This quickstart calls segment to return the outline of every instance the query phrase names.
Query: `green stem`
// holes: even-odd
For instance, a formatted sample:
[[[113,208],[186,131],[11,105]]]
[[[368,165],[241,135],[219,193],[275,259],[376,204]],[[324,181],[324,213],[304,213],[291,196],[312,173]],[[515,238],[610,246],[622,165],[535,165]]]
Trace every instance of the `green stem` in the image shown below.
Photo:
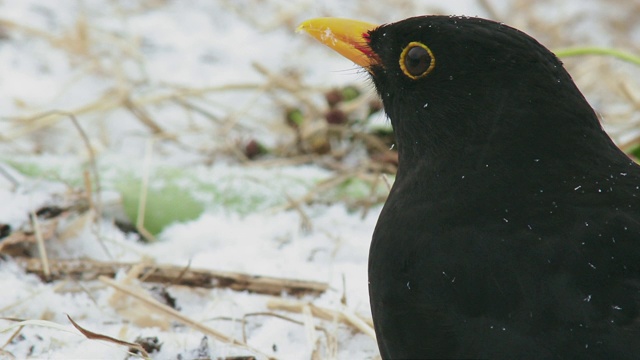
[[[577,47],[573,48],[561,49],[555,52],[556,56],[561,57],[567,57],[585,55],[601,55],[610,56],[640,66],[640,57],[629,53],[614,49],[609,48],[593,47]]]

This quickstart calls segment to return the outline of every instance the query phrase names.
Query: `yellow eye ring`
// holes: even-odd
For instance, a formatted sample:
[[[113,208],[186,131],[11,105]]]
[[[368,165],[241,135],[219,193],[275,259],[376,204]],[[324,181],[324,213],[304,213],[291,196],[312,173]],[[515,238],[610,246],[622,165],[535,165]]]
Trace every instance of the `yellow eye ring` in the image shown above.
[[[401,69],[405,75],[414,80],[420,79],[430,73],[435,68],[435,58],[431,50],[425,45],[419,42],[410,42],[403,50],[400,56],[399,64]]]

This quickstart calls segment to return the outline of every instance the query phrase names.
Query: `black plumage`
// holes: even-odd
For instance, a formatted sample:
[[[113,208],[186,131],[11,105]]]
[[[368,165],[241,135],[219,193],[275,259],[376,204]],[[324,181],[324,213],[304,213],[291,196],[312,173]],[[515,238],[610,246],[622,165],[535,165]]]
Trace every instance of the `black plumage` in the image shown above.
[[[399,155],[398,174],[374,231],[369,260],[370,302],[380,351],[384,359],[447,358],[538,359],[639,359],[640,351],[640,168],[614,144],[603,130],[596,115],[555,55],[529,36],[506,25],[479,18],[424,16],[376,27],[356,36],[359,50],[367,56],[366,65],[394,129]],[[405,48],[425,45],[426,52],[417,48],[413,57]]]

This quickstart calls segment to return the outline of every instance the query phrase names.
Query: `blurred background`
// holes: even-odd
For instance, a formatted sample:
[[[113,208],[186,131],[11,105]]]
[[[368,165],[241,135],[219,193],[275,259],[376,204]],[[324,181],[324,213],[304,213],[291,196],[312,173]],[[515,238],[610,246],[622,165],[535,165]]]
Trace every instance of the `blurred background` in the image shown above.
[[[84,320],[93,330],[132,341],[141,333],[166,345],[148,350],[156,358],[188,358],[199,352],[211,358],[246,356],[289,358],[377,358],[377,350],[365,324],[362,329],[339,316],[347,309],[367,323],[366,260],[369,238],[397,165],[392,131],[366,72],[295,29],[302,20],[323,16],[349,17],[374,23],[386,23],[421,14],[450,14],[485,17],[519,28],[557,53],[615,141],[634,158],[640,157],[640,44],[640,1],[570,0],[458,0],[445,2],[430,0],[345,1],[233,0],[181,1],[159,0],[122,1],[110,0],[75,1],[0,0],[0,202],[0,286],[17,289],[0,301],[0,357],[125,357],[128,348],[112,343],[100,348],[71,328],[65,313]],[[179,289],[163,283],[184,313],[223,331],[245,345],[232,345],[185,324],[173,319],[162,325],[132,319],[113,299],[114,288],[96,281],[69,284],[66,272],[47,285],[27,272],[44,276],[41,268],[26,266],[31,259],[42,265],[46,253],[54,261],[79,259],[108,262],[150,262],[318,281],[326,285],[321,294],[303,295],[303,301],[337,312],[322,316],[308,309],[289,316],[299,324],[272,317],[238,325],[237,320],[252,312],[267,311],[267,299],[250,290]],[[47,320],[64,326],[73,336],[47,326],[44,330],[17,321]],[[283,291],[283,299],[300,299]],[[140,291],[150,291],[141,280]]]

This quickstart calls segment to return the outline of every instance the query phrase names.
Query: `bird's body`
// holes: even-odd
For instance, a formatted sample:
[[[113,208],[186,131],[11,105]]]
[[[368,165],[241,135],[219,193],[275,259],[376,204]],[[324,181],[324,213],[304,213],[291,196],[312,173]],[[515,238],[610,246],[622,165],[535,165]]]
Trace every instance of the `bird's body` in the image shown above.
[[[421,178],[413,176],[398,177],[379,220],[374,236],[369,259],[370,299],[381,351],[385,358],[441,358],[564,359],[634,359],[640,354],[640,337],[637,320],[640,283],[638,279],[638,250],[640,209],[637,171],[626,163],[610,169],[615,172],[598,176],[584,172],[564,178],[545,179],[555,174],[541,174],[545,159],[531,159],[518,174],[507,174],[500,164],[490,163],[450,176],[441,173]]]
[[[355,47],[368,57],[353,61],[366,64],[393,126],[399,153],[399,170],[374,232],[369,259],[370,302],[380,351],[384,359],[447,358],[542,359],[640,359],[640,168],[618,149],[602,129],[595,114],[556,57],[534,39],[508,26],[482,19],[426,15],[374,28],[360,35],[361,42]]]

